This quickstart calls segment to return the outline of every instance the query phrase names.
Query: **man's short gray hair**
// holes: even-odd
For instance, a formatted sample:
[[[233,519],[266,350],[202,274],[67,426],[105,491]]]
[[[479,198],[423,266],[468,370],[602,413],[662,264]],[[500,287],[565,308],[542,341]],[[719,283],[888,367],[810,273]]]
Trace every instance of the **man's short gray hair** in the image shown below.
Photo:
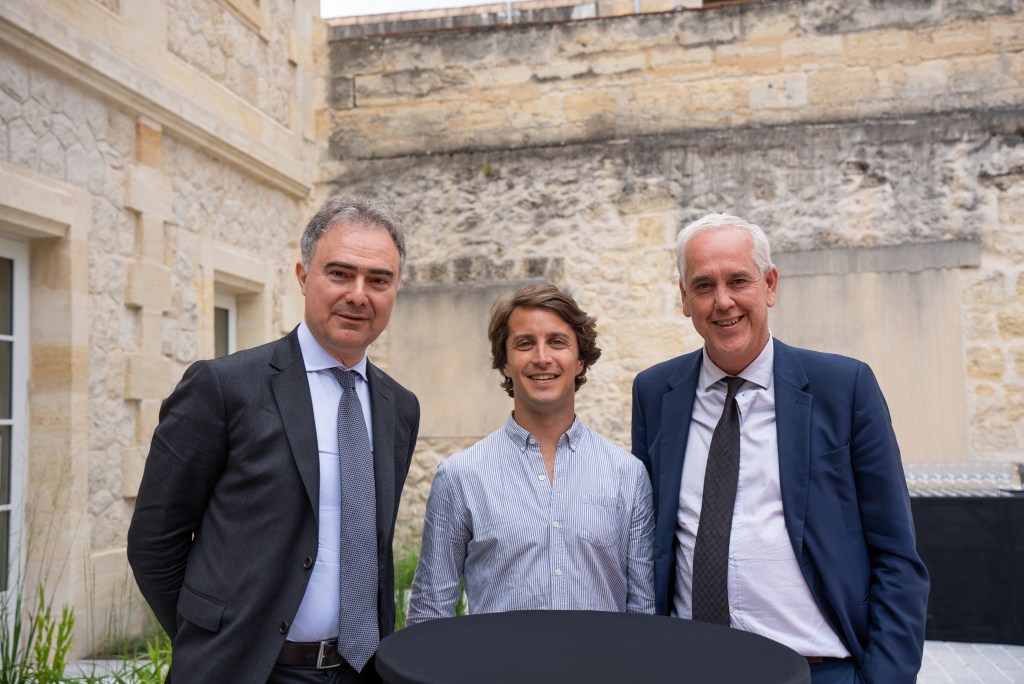
[[[677,265],[681,283],[686,284],[686,274],[685,251],[689,242],[697,235],[714,230],[738,229],[751,235],[753,247],[752,256],[759,270],[762,277],[766,276],[773,266],[771,261],[769,241],[765,233],[760,227],[741,218],[733,215],[718,213],[711,213],[690,223],[680,231],[677,240]]]
[[[341,224],[373,229],[387,229],[400,255],[400,271],[404,269],[406,251],[403,222],[390,206],[383,201],[359,196],[342,196],[333,198],[325,202],[308,224],[301,237],[301,258],[304,271],[308,271],[320,239],[331,227]]]

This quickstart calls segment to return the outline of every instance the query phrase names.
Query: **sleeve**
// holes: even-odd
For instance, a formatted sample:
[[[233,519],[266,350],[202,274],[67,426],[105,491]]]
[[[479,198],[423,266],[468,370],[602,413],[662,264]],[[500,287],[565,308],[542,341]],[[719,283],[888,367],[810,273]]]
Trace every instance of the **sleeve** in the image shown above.
[[[628,566],[628,579],[627,612],[632,612],[653,614],[655,609],[653,554],[654,521],[651,485],[645,471],[638,467],[635,471],[634,499],[630,524],[627,558]]]
[[[642,462],[650,478],[652,468],[648,451],[646,422],[640,397],[640,380],[639,376],[633,380],[632,395],[631,444],[631,453]]]
[[[867,365],[860,364],[855,389],[851,457],[864,536],[870,564],[869,609],[869,630],[860,674],[867,684],[912,684],[921,665],[929,583],[927,571],[917,552],[912,513],[898,447],[885,400],[873,374]]]
[[[159,422],[153,437],[128,534],[127,553],[138,586],[162,627],[173,639],[177,629],[177,603],[194,537],[198,530],[210,496],[227,459],[227,445],[223,394],[216,374],[206,362],[199,362],[189,368],[176,388],[161,406]]]
[[[443,461],[438,467],[427,502],[420,555],[411,592],[407,621],[407,626],[431,619],[454,616],[456,605],[461,593],[461,583],[471,530],[462,513],[463,506],[458,502],[452,473]]]

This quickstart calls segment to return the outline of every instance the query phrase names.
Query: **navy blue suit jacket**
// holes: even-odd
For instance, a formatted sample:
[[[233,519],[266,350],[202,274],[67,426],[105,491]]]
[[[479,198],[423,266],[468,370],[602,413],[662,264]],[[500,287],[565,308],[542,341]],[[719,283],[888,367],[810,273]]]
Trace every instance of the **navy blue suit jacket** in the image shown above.
[[[854,359],[795,348],[774,339],[774,379],[781,490],[785,522],[793,548],[809,588],[830,625],[850,651],[864,681],[870,684],[914,683],[921,662],[928,587],[928,574],[917,552],[910,505],[898,448],[885,400],[869,366]],[[683,463],[702,357],[700,350],[651,367],[637,376],[633,388],[632,451],[646,466],[652,479],[656,515],[655,548],[656,612],[668,615],[675,587],[675,533]]]

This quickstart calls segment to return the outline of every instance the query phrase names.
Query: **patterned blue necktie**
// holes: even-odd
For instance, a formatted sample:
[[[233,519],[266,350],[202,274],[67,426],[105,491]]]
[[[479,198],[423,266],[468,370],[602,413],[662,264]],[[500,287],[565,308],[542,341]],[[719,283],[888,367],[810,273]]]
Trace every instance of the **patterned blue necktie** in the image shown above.
[[[376,503],[373,458],[361,404],[355,389],[356,372],[330,368],[343,389],[338,409],[338,438],[341,491],[341,522],[339,620],[338,651],[355,670],[360,672],[374,653],[380,641],[377,606],[378,568],[376,533]]]
[[[728,597],[728,565],[732,520],[737,488],[740,459],[740,441],[739,414],[735,396],[744,381],[741,377],[724,377],[728,387],[723,412],[712,436],[706,469],[701,509],[692,564],[692,616],[694,620],[729,626],[730,620]]]

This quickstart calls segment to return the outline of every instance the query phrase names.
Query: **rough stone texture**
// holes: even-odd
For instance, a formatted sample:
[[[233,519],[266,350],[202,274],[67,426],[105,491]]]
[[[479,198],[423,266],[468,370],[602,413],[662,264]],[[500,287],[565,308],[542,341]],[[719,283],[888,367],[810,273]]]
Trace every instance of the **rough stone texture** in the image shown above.
[[[313,178],[313,156],[304,136],[312,130],[293,109],[311,113],[312,88],[296,84],[296,71],[312,67],[313,3],[306,0],[280,2],[266,8],[269,19],[262,39],[220,3],[167,2],[167,25],[128,13],[118,0],[70,5],[13,1],[0,9],[0,170],[26,188],[55,185],[54,196],[73,195],[77,212],[48,211],[68,230],[32,234],[33,212],[22,228],[16,209],[34,206],[27,197],[0,196],[4,233],[28,234],[32,278],[30,300],[74,305],[74,324],[56,320],[68,314],[42,306],[30,306],[30,396],[48,393],[42,408],[75,406],[65,421],[33,408],[27,428],[27,483],[21,483],[27,513],[54,511],[70,520],[67,537],[54,547],[46,537],[29,539],[25,574],[47,578],[47,596],[74,606],[80,622],[96,628],[75,630],[76,655],[84,655],[110,635],[105,629],[142,629],[145,623],[124,557],[125,537],[159,402],[210,344],[212,297],[218,272],[246,274],[252,263],[273,264],[250,280],[262,284],[260,318],[247,323],[264,342],[296,324],[294,265],[299,234],[311,211],[312,188],[301,186],[302,177]],[[183,46],[177,57],[158,49],[182,39],[188,19],[198,22],[206,53]],[[58,398],[58,390],[35,383],[52,382],[63,364],[81,370],[82,383]],[[174,88],[192,78],[197,90],[217,95],[199,102],[174,101]],[[29,38],[13,46],[4,39],[21,21],[34,27]],[[67,443],[73,437],[82,457],[48,453],[47,445]],[[164,27],[169,38],[138,46],[138,33]],[[116,64],[115,50],[145,49],[145,57]],[[281,173],[264,171],[275,154],[292,166]],[[218,134],[219,146],[202,146],[203,127]],[[78,42],[61,43],[64,28],[74,32]],[[249,86],[232,78],[244,72],[255,79]],[[221,75],[223,88],[208,81],[212,75]],[[59,340],[57,348],[46,347],[48,337]],[[69,277],[69,264],[82,278]]]
[[[942,3],[936,0],[914,3],[860,1],[847,3],[759,2],[705,10],[613,18],[544,26],[503,27],[336,41],[331,44],[331,80],[341,86],[333,97],[349,104],[331,111],[330,145],[334,158],[361,158],[463,149],[520,147],[524,144],[560,144],[697,128],[923,114],[961,108],[1010,106],[1024,97],[1021,75],[1022,22],[1020,2],[989,3],[982,8],[967,2]]]
[[[577,410],[595,429],[628,446],[631,378],[646,366],[701,344],[679,308],[674,269],[674,234],[683,223],[715,209],[749,217],[768,230],[775,252],[915,244],[964,239],[981,240],[981,265],[959,269],[968,452],[963,459],[1018,460],[1024,447],[1024,426],[1017,417],[1024,380],[1020,372],[1024,265],[1024,79],[1024,2],[854,1],[817,0],[813,2],[763,2],[712,9],[541,26],[430,33],[330,43],[332,107],[324,116],[330,156],[322,166],[328,190],[373,192],[391,198],[410,219],[409,278],[423,284],[453,282],[458,271],[470,282],[508,278],[501,265],[557,257],[564,265],[554,282],[568,286],[598,321],[604,355],[577,399]],[[403,501],[402,522],[418,526],[432,466],[453,445],[430,442],[419,455]],[[884,309],[875,334],[884,350]],[[392,339],[390,357],[411,351]]]
[[[124,324],[118,303],[123,297],[127,265],[132,253],[133,222],[124,208],[123,181],[125,165],[133,150],[134,122],[122,113],[109,109],[93,96],[39,68],[31,67],[0,47],[4,78],[0,91],[11,96],[0,127],[0,137],[9,141],[4,161],[43,172],[54,179],[86,187],[93,196],[94,225],[89,246],[89,294],[96,307],[89,333],[90,365],[89,514],[96,522],[83,528],[92,530],[92,543],[100,548],[123,545],[123,535],[130,512],[120,494],[121,449],[133,440],[133,416],[122,399],[124,364],[123,355],[111,352],[122,347]]]
[[[23,62],[0,47],[0,93],[7,96],[0,139],[12,141],[4,161],[28,167],[60,181],[83,185],[92,193],[93,224],[89,242],[90,350],[89,511],[92,549],[121,548],[133,505],[122,496],[122,454],[139,443],[134,404],[126,401],[125,391],[131,355],[139,351],[138,308],[128,307],[129,271],[136,258],[136,218],[125,207],[125,170],[135,153],[136,122],[125,113],[112,109],[80,87]],[[296,201],[193,148],[166,139],[163,156],[173,182],[172,216],[167,227],[169,264],[172,268],[172,313],[163,318],[162,348],[141,351],[159,352],[175,363],[171,376],[178,378],[187,365],[198,358],[199,235],[250,250],[257,247],[272,255],[280,266],[270,279],[276,300],[287,296],[294,283],[291,260],[277,255],[297,255],[297,239],[305,218]],[[280,306],[275,330],[294,324],[280,320]],[[159,394],[166,393],[168,377],[159,382]]]
[[[293,63],[288,58],[288,34],[279,28],[291,26],[290,1],[266,0],[256,4],[266,5],[268,14],[267,30],[262,35],[229,11],[220,3],[203,0],[168,0],[168,49],[192,66],[225,86],[281,123],[289,125],[296,94],[296,76]]]

